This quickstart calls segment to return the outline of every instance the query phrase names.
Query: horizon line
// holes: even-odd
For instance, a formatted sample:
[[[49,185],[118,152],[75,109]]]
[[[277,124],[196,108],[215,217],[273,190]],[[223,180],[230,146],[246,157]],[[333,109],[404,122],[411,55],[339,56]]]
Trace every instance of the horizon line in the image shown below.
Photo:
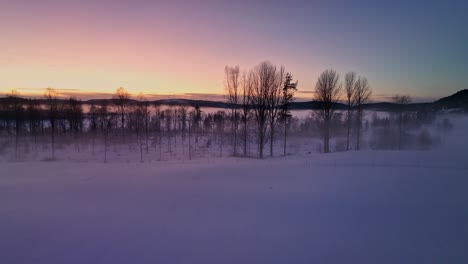
[[[193,92],[168,94],[146,93],[134,93],[128,92],[130,96],[130,99],[138,100],[138,96],[141,94],[148,100],[152,101],[156,100],[175,99],[202,100],[217,102],[224,102],[226,99],[226,95],[221,93],[199,93]],[[80,89],[60,88],[47,87],[58,91],[58,97],[62,99],[73,97],[82,100],[99,100],[112,99],[115,93],[101,92],[91,92],[81,91]],[[313,97],[314,91],[298,91],[295,97],[297,102],[301,102],[314,101]],[[376,103],[391,102],[392,98],[395,94],[391,95],[382,93],[384,94],[379,94],[373,95],[369,103]],[[433,102],[441,98],[430,96],[411,96],[412,100],[412,103],[426,103]],[[13,88],[8,92],[4,92],[0,93],[0,97],[8,97],[12,91],[43,91],[48,88]],[[33,92],[23,93],[19,92],[19,97],[34,99],[40,99],[44,96],[42,92],[33,93]]]

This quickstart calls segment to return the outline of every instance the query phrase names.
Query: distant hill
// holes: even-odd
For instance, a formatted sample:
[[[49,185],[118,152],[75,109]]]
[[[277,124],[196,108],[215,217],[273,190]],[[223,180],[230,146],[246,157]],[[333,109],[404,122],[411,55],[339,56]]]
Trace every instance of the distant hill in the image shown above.
[[[422,103],[412,103],[405,105],[405,109],[411,111],[426,110],[430,110],[434,111],[446,109],[463,109],[468,111],[468,89],[464,89],[454,94],[440,99],[434,102]],[[209,107],[214,108],[228,109],[232,106],[230,103],[218,101],[201,100],[183,99],[163,99],[159,100],[147,101],[153,105],[182,106],[188,106],[193,107],[198,105],[203,108]],[[378,103],[370,103],[363,105],[364,109],[383,111],[395,111],[399,109],[400,105],[390,102],[380,102]],[[308,101],[306,102],[293,102],[288,106],[292,110],[304,110],[321,109],[321,103],[317,101]],[[83,104],[95,104],[100,105],[105,103],[108,104],[115,104],[118,99],[92,99],[88,100],[82,101]],[[346,109],[346,105],[342,103],[333,103],[333,109]],[[131,104],[136,105],[140,103],[138,100],[130,99],[127,101]],[[46,99],[33,99],[38,103],[46,103]],[[8,97],[2,97],[0,100],[0,104],[7,102]],[[60,99],[59,102],[65,102],[67,99]],[[24,104],[28,99],[22,98]]]
[[[321,105],[323,104],[317,101],[308,101],[306,102],[293,102],[289,104],[289,109],[294,110],[312,110],[321,109]],[[335,109],[346,109],[346,105],[341,103],[333,103],[332,106]]]
[[[434,105],[439,109],[446,109],[461,108],[467,110],[468,110],[468,89],[464,89],[464,90],[459,91],[456,93],[447,97],[442,98],[434,102]]]
[[[364,104],[363,107],[364,109],[382,111],[396,111],[400,110],[400,105],[395,103],[387,102],[383,102],[381,103],[372,103]],[[434,103],[409,103],[411,104],[404,105],[404,110],[408,111],[429,110],[435,110],[433,104]]]

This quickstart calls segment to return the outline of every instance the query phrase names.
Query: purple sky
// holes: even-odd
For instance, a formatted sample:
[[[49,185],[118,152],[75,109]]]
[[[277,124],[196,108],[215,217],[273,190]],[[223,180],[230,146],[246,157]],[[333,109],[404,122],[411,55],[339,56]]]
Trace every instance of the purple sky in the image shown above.
[[[32,90],[18,90],[25,94],[50,86],[55,88],[76,89],[81,93],[111,93],[121,85],[134,94],[142,92],[146,94],[223,93],[223,71],[225,65],[238,65],[245,71],[264,60],[283,65],[299,80],[300,97],[308,97],[313,89],[318,75],[327,68],[334,68],[343,76],[349,70],[368,77],[376,99],[397,94],[408,94],[421,99],[442,97],[468,87],[468,17],[468,5],[463,1],[137,1],[80,1],[0,0],[0,93],[23,88]]]

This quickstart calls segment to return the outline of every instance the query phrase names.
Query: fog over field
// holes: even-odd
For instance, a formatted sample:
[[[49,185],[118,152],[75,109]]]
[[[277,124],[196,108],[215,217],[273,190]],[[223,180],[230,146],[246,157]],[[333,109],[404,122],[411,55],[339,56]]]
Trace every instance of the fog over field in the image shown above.
[[[433,126],[430,132],[439,138],[439,143],[427,149],[385,150],[367,149],[323,154],[316,147],[320,140],[306,140],[298,136],[292,137],[287,156],[259,160],[232,156],[228,148],[220,158],[218,145],[204,152],[194,149],[191,161],[174,142],[172,154],[165,151],[161,160],[158,151],[150,150],[140,163],[138,145],[109,145],[107,164],[102,161],[102,145],[96,145],[94,156],[84,136],[76,147],[73,142],[57,144],[55,161],[45,161],[38,157],[49,152],[49,148],[40,145],[37,156],[22,155],[20,160],[11,160],[15,150],[10,147],[2,153],[0,184],[0,254],[2,263],[283,263],[341,263],[345,262],[374,263],[465,263],[468,259],[465,247],[468,236],[467,178],[468,172],[465,136],[468,132],[468,118],[463,115],[442,114],[435,120],[449,120],[452,127],[445,132]]]

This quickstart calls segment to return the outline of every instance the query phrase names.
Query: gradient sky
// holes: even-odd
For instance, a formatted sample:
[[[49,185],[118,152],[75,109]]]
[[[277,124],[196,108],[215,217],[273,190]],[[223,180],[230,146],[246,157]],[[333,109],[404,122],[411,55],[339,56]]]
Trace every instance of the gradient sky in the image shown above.
[[[133,0],[95,1],[37,0],[0,0],[0,94],[15,88],[22,94],[34,92],[41,93],[43,88],[52,87],[71,92],[112,93],[121,85],[132,93],[161,94],[208,93],[223,94],[224,65],[238,65],[243,69],[248,69],[265,60],[284,65],[299,81],[300,97],[310,97],[319,73],[328,68],[334,68],[343,75],[351,70],[367,77],[377,99],[396,94],[408,94],[420,99],[442,97],[468,87],[468,4],[464,1],[234,1],[151,1]]]

